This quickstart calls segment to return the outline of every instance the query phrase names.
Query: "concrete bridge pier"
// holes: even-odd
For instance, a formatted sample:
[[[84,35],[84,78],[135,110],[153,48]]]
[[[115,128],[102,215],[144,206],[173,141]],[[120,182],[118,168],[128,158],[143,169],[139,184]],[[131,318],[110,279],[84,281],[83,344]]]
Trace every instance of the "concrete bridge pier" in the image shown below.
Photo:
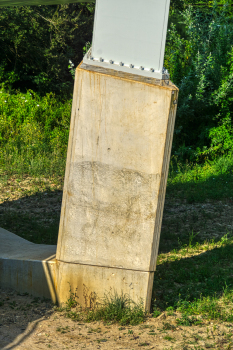
[[[145,310],[150,310],[153,281],[158,251],[166,187],[178,96],[178,89],[169,81],[148,78],[103,68],[81,64],[76,71],[70,132],[58,244],[54,246],[36,245],[4,230],[0,230],[0,285],[41,297],[50,297],[54,302],[65,303],[73,291],[78,297],[81,305],[90,306],[95,302],[101,301],[105,294],[111,293],[126,294],[134,301],[143,303]]]
[[[92,300],[93,296],[101,299],[108,292],[127,293],[134,302],[142,301],[146,310],[150,309],[154,273],[156,266],[167,179],[178,95],[178,90],[171,82],[138,76],[83,64],[77,68],[76,73],[66,171],[59,235],[56,258],[59,264],[57,286],[60,303],[68,298],[70,288],[78,294],[81,304]]]
[[[127,294],[134,302],[142,302],[145,309],[149,311],[158,251],[169,164],[178,97],[178,89],[169,80],[169,73],[163,66],[170,0],[97,0],[92,48],[88,51],[76,72],[70,132],[58,245],[47,247],[33,244],[0,229],[0,286],[9,287],[38,296],[49,296],[60,303],[66,302],[70,295],[70,291],[76,293],[82,305],[89,306],[94,302],[99,301],[108,293]],[[7,1],[12,4],[29,2],[33,4],[35,0],[0,0],[0,6]]]

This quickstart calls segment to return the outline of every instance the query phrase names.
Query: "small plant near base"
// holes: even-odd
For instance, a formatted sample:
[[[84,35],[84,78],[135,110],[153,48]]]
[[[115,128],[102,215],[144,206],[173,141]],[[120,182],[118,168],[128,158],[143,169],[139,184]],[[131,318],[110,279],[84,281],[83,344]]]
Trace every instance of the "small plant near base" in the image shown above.
[[[165,310],[167,311],[167,315],[169,316],[173,316],[174,314],[174,308],[173,307],[169,307]]]
[[[156,306],[153,311],[153,314],[152,314],[154,318],[156,318],[161,315],[161,312]]]
[[[188,315],[183,314],[181,318],[176,319],[177,325],[189,326],[196,325],[202,325],[203,322],[199,319],[198,318],[193,316],[192,317],[186,316]]]
[[[72,292],[71,290],[71,286],[70,289],[70,296],[67,301],[66,304],[66,306],[67,310],[71,310],[71,309],[76,307],[78,304],[78,300],[77,302],[78,297],[76,292]]]
[[[165,336],[163,339],[165,340],[172,341],[172,342],[175,341],[175,338],[169,336]]]
[[[163,331],[168,330],[175,330],[176,328],[176,327],[168,322],[163,322],[163,326],[162,329]]]
[[[62,333],[63,334],[69,332],[70,332],[69,327],[67,326],[65,327],[59,327],[55,330],[58,332]]]
[[[106,294],[101,303],[97,303],[96,300],[97,296],[93,297],[93,293],[88,294],[86,289],[84,287],[85,297],[85,304],[90,306],[82,307],[78,302],[77,292],[73,293],[70,288],[70,295],[66,303],[65,307],[60,308],[56,308],[57,311],[64,312],[66,316],[74,321],[83,321],[85,322],[102,321],[108,324],[118,323],[122,326],[129,325],[135,325],[145,322],[146,314],[143,308],[143,303],[136,303],[131,300],[128,295],[124,294],[118,295],[116,292],[112,293]],[[128,333],[133,335],[133,331],[129,330]],[[125,328],[120,326],[119,330],[123,330]],[[89,295],[89,299],[87,299],[87,295]],[[95,299],[95,302],[92,301]]]
[[[96,341],[98,342],[96,343],[107,342],[107,339],[97,339]]]
[[[118,323],[121,325],[135,325],[144,322],[146,315],[142,304],[136,304],[125,294],[118,295],[116,292],[113,294],[109,294],[104,296],[103,303],[94,309],[89,311],[87,315],[87,321],[91,322],[92,321],[97,321],[102,320],[105,322]]]

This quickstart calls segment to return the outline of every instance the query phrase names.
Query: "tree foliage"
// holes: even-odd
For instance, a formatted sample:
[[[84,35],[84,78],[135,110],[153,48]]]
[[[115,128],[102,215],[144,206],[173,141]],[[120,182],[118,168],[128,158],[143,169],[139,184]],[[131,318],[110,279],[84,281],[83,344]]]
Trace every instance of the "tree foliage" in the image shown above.
[[[76,65],[80,62],[83,56],[83,48],[87,41],[91,41],[93,24],[94,5],[80,4],[75,4],[47,6],[13,7],[0,8],[0,83],[13,86],[15,88],[26,89],[31,88],[42,93],[51,91],[64,93],[72,90],[72,77],[68,68],[70,60]]]
[[[182,11],[186,9],[190,5],[194,7],[192,8],[200,9],[203,11],[207,11],[207,12],[212,8],[217,5],[220,11],[224,5],[228,5],[229,11],[232,11],[233,9],[233,1],[231,0],[171,0],[171,9],[174,10],[178,10]]]
[[[165,64],[169,70],[173,81],[177,84],[180,89],[179,105],[178,109],[173,152],[183,159],[202,160],[207,158],[211,159],[223,153],[227,153],[232,152],[233,146],[233,132],[232,128],[233,116],[233,28],[232,19],[227,15],[228,9],[219,12],[217,6],[207,13],[190,7],[182,13],[183,22],[185,26],[185,37],[183,37],[177,32],[176,27],[172,24],[168,33],[168,37]]]

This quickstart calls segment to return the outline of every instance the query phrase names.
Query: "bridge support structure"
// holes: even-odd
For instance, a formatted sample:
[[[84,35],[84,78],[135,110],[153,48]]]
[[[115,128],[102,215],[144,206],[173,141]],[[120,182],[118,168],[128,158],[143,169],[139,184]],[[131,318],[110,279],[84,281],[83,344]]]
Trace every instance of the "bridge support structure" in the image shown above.
[[[0,233],[0,285],[13,288],[39,296],[51,296],[52,300],[62,304],[69,298],[71,292],[77,295],[81,305],[90,306],[94,302],[100,302],[107,293],[127,294],[134,302],[142,302],[145,310],[150,311],[153,282],[157,259],[171,149],[178,98],[178,89],[169,79],[169,75],[163,68],[163,61],[169,0],[134,0],[133,19],[130,17],[131,24],[122,43],[120,41],[124,33],[120,27],[120,34],[116,29],[122,10],[120,6],[121,0],[98,0],[96,14],[93,47],[76,70],[70,131],[62,207],[58,243],[57,247],[38,246],[40,254],[35,254],[36,246],[22,239],[23,254],[18,254],[16,243],[14,252],[6,253],[10,245],[1,238],[6,232]],[[131,48],[127,50],[127,42],[133,34],[132,26],[136,27],[136,21],[141,2],[153,6],[143,9],[148,18],[140,23],[142,31],[147,22],[154,26],[152,12],[157,9],[162,18],[158,17],[158,39],[149,51],[153,39],[147,27],[143,36],[139,30]],[[141,50],[143,46],[148,44],[149,56]],[[105,41],[100,38],[105,28],[107,28]],[[114,36],[115,46],[110,47],[108,43]],[[123,29],[129,22],[125,14]],[[105,13],[103,4],[109,9]],[[15,243],[18,238],[11,236]],[[96,57],[104,52],[104,57]],[[138,43],[142,46],[138,52]],[[111,9],[111,16],[107,16]]]

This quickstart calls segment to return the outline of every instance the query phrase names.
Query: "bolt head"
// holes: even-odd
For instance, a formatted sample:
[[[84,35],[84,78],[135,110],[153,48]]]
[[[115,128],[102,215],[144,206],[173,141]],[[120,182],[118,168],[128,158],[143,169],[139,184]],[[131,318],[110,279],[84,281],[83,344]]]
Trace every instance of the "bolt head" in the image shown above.
[[[153,72],[154,72],[154,68],[151,68],[150,71]]]
[[[101,62],[103,62],[104,61],[102,57],[100,57],[99,60]]]
[[[119,66],[124,66],[124,64],[125,63],[121,62],[120,61]]]
[[[134,65],[132,64],[130,64],[130,68],[134,68]]]
[[[140,66],[140,70],[144,70],[144,67],[142,66]]]

